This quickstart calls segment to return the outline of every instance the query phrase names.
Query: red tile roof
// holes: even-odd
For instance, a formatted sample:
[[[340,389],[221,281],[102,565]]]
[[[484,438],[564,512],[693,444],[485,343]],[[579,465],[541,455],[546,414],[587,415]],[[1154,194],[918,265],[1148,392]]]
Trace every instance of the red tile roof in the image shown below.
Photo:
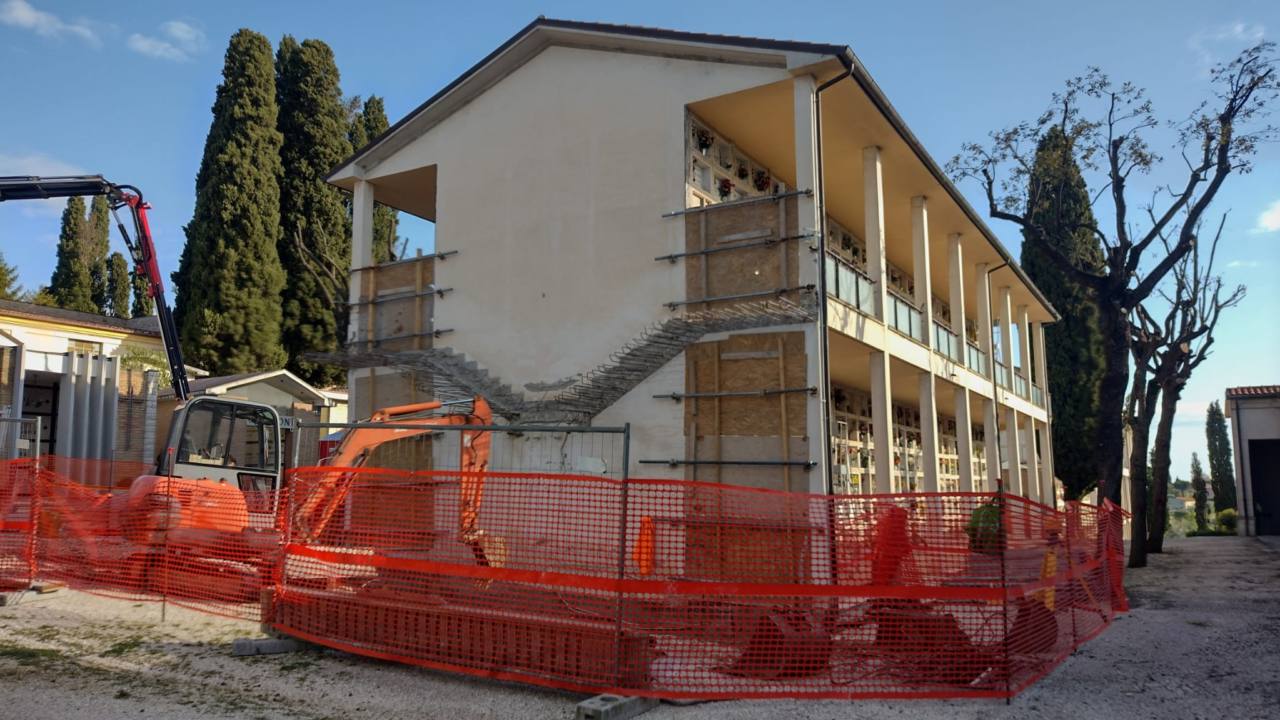
[[[1280,396],[1280,385],[1264,385],[1260,386],[1247,386],[1228,388],[1226,392],[1227,398],[1252,398]]]

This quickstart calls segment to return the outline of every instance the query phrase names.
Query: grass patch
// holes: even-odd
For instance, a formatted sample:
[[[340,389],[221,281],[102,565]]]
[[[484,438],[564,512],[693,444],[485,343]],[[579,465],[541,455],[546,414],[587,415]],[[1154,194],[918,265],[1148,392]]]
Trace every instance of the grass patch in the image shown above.
[[[106,657],[117,657],[135,651],[144,644],[143,638],[135,636],[115,643],[99,655]]]
[[[7,659],[12,660],[23,666],[30,666],[50,663],[63,659],[62,653],[58,650],[39,648],[32,648],[0,642],[0,659]]]

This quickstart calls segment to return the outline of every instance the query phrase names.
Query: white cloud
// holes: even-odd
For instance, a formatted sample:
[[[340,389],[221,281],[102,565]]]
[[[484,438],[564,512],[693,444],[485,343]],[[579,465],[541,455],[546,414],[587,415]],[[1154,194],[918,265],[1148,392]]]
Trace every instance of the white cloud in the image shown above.
[[[127,46],[134,51],[151,57],[183,63],[204,49],[206,42],[204,32],[189,24],[175,19],[161,23],[159,37],[134,33],[127,38]]]
[[[47,176],[92,174],[79,167],[39,152],[33,152],[13,154],[0,152],[0,176]],[[25,215],[33,217],[59,216],[66,204],[66,199],[24,201],[18,204]]]
[[[1226,24],[1202,29],[1193,34],[1188,41],[1188,45],[1195,54],[1204,71],[1233,56],[1242,50],[1261,41],[1265,36],[1265,25],[1236,21]]]
[[[1258,217],[1254,229],[1255,233],[1275,232],[1280,230],[1280,200],[1276,200],[1266,207]]]
[[[0,23],[34,32],[43,37],[57,37],[70,36],[78,38],[95,47],[100,46],[100,39],[88,21],[81,19],[70,22],[65,21],[55,14],[37,9],[25,0],[5,0],[0,6]]]
[[[1232,260],[1226,264],[1226,268],[1256,268],[1261,266],[1261,262],[1256,260]]]

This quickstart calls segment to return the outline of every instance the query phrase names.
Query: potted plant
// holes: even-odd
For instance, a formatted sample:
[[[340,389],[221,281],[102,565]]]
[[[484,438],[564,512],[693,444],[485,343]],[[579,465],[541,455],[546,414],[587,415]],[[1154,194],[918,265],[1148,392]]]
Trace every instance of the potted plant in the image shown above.
[[[693,136],[696,146],[701,154],[706,155],[713,143],[713,137],[710,131],[704,128],[694,126]]]
[[[720,178],[717,183],[717,189],[720,199],[723,200],[729,196],[734,188],[733,182],[727,178]]]
[[[974,510],[965,529],[969,539],[969,546],[972,551],[984,554],[999,554],[1004,550],[1006,539],[1003,523],[1003,504],[1000,498],[995,498],[981,505]]]
[[[771,186],[771,179],[769,173],[764,170],[755,170],[752,175],[753,187],[760,192],[766,192]]]

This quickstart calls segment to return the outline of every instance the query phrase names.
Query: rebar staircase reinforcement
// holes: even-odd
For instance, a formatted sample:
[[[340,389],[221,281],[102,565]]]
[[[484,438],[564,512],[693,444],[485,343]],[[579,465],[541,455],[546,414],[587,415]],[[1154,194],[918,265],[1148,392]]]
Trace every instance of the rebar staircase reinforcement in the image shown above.
[[[307,354],[308,360],[354,368],[391,367],[419,374],[421,388],[444,400],[483,395],[497,413],[513,423],[584,423],[609,407],[692,344],[710,334],[813,322],[817,312],[813,307],[783,298],[769,298],[690,312],[656,323],[610,355],[609,360],[580,375],[575,381],[534,400],[495,377],[477,363],[451,348],[393,351],[362,348],[363,343],[353,343],[343,352]],[[528,383],[532,387],[556,386],[552,383]]]

